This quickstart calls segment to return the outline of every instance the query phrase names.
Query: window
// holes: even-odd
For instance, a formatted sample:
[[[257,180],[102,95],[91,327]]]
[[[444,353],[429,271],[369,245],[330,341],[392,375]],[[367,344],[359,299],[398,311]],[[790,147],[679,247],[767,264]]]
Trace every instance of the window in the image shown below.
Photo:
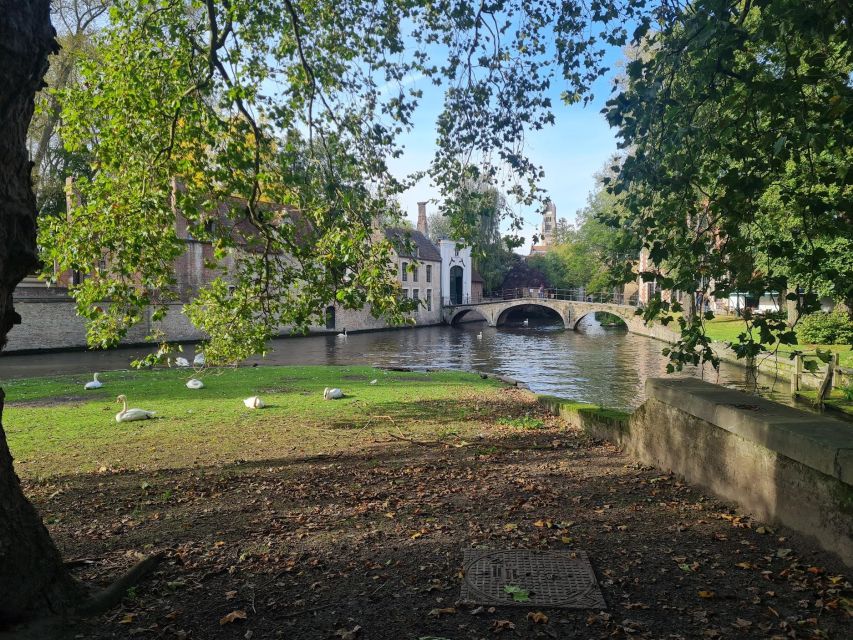
[[[408,267],[408,263],[404,261],[404,262],[401,263],[401,280],[405,283],[408,279],[408,273],[407,271]]]
[[[402,298],[404,299],[408,299],[409,290],[407,289],[402,289]]]
[[[426,265],[426,282],[431,284],[432,280],[432,265]]]
[[[420,301],[419,300],[419,289],[413,289],[412,292],[412,299],[416,302]]]
[[[412,274],[413,276],[412,281],[414,282],[418,282],[419,270],[418,266],[414,266],[413,269]]]
[[[431,311],[432,309],[432,290],[427,288],[426,293],[426,307],[427,311]],[[428,274],[429,272],[429,266],[428,268]]]
[[[216,220],[207,220],[204,224],[204,230],[205,234],[209,237],[213,236],[216,230]]]

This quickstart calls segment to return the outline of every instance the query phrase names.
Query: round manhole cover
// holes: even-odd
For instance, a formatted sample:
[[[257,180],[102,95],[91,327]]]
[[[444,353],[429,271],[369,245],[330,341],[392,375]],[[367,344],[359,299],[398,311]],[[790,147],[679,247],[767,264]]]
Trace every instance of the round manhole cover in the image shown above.
[[[463,580],[462,599],[474,603],[495,605],[528,606],[574,608],[606,608],[586,552],[571,552],[538,551],[518,549],[493,551],[465,549],[463,561]]]

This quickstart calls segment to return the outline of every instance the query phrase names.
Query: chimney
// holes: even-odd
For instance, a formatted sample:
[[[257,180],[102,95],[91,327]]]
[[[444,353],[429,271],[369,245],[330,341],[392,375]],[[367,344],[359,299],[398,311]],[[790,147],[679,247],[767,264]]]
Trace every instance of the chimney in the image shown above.
[[[426,213],[426,208],[427,202],[418,202],[418,215],[417,230],[421,232],[424,236],[428,236],[428,229]]]

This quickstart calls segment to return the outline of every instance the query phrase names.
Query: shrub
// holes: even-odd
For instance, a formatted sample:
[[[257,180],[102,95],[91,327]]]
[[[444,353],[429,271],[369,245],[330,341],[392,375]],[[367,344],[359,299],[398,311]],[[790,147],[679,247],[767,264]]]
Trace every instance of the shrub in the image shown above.
[[[830,313],[818,312],[804,316],[797,325],[796,331],[799,342],[814,344],[853,344],[853,322],[845,312],[834,311]]]

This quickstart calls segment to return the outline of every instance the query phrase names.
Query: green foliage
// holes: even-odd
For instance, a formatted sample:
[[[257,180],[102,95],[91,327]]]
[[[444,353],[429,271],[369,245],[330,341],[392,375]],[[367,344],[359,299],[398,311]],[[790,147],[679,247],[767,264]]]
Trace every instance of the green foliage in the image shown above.
[[[39,242],[48,266],[94,274],[72,290],[80,314],[88,321],[90,346],[111,347],[153,307],[160,316],[180,292],[175,291],[174,262],[184,251],[187,235],[211,243],[210,282],[191,294],[186,315],[211,337],[205,351],[210,362],[230,362],[263,349],[264,340],[282,325],[300,331],[321,320],[322,308],[334,301],[348,308],[369,305],[373,313],[401,323],[413,303],[399,297],[387,242],[374,236],[371,223],[400,221],[394,198],[423,175],[421,171],[401,180],[389,174],[386,160],[402,154],[400,138],[410,130],[423,93],[406,81],[421,76],[444,91],[445,107],[438,117],[438,150],[430,169],[432,180],[446,196],[443,206],[462,242],[476,243],[477,198],[506,181],[511,197],[528,204],[542,195],[536,184],[542,171],[520,153],[525,132],[553,122],[549,92],[557,68],[564,72],[567,100],[588,100],[591,83],[603,73],[601,42],[623,45],[628,35],[618,18],[633,19],[644,3],[607,0],[587,9],[568,8],[557,18],[550,0],[512,0],[485,7],[457,0],[442,4],[412,0],[378,4],[370,0],[302,2],[297,0],[115,0],[91,52],[81,64],[81,83],[60,92],[65,150],[91,159],[88,175],[79,180],[80,202],[68,216],[43,220]],[[509,227],[518,228],[522,220],[510,211]]]
[[[530,591],[516,585],[504,585],[504,592],[510,595],[513,601],[521,603],[529,602],[530,598]]]
[[[796,327],[796,334],[800,341],[809,344],[818,344],[827,345],[838,344],[853,345],[853,322],[845,311],[835,311],[830,313],[820,312],[809,314],[801,318]]]
[[[553,287],[571,289],[583,288],[590,293],[610,291],[616,282],[612,276],[613,272],[633,263],[640,249],[640,241],[638,237],[607,223],[620,220],[626,215],[620,198],[609,193],[604,185],[605,170],[597,176],[598,181],[595,190],[589,194],[587,206],[576,213],[576,225],[558,224],[557,244],[546,254],[530,258],[531,264],[542,271]]]
[[[735,290],[753,295],[787,290],[801,313],[815,310],[818,292],[843,300],[853,299],[853,218],[853,191],[848,172],[853,156],[851,78],[853,53],[849,38],[849,10],[830,0],[803,3],[796,0],[726,3],[702,0],[690,4],[688,11],[663,12],[659,31],[649,35],[642,55],[628,65],[624,89],[608,103],[607,116],[628,152],[611,190],[624,198],[627,214],[617,223],[642,237],[654,266],[646,276],[656,277],[662,288],[691,292],[700,290],[723,298]],[[754,316],[735,348],[739,356],[753,356],[765,345],[795,340],[789,326],[777,316]],[[701,316],[679,317],[683,340],[670,352],[674,369],[703,358],[716,362],[703,330]],[[646,317],[671,318],[676,306],[657,298],[645,310]]]

